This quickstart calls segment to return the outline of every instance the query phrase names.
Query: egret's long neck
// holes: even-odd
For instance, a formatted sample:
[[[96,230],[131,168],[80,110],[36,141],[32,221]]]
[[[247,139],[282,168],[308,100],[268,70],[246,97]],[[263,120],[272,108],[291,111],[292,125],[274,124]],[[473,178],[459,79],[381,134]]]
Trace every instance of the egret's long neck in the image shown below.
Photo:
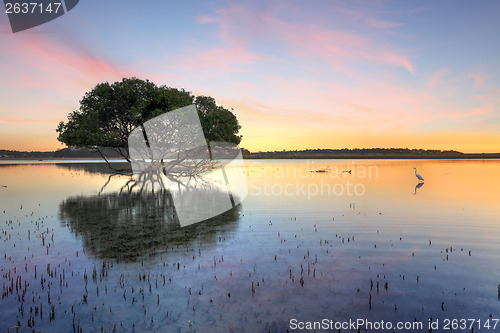
[[[416,176],[416,171],[418,170],[414,169],[415,174]]]

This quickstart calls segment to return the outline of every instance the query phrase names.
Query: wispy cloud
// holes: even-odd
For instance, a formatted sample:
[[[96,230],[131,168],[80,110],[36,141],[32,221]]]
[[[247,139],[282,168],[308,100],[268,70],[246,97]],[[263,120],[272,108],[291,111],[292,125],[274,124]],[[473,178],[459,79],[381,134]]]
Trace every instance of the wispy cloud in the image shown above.
[[[238,65],[252,64],[259,59],[265,58],[263,56],[255,53],[249,52],[243,48],[231,47],[229,48],[215,49],[203,52],[187,58],[179,59],[179,64],[175,67],[182,69],[192,70],[210,68],[225,71],[238,71],[242,69]]]
[[[433,74],[427,79],[426,84],[429,87],[433,87],[437,86],[446,82],[450,82],[450,80],[445,78],[450,73],[449,69],[445,68],[443,68]]]
[[[379,20],[374,18],[371,18],[367,20],[368,25],[375,28],[384,29],[391,29],[393,28],[402,26],[404,24],[396,22]]]
[[[487,81],[487,80],[491,78],[491,75],[489,75],[482,73],[472,73],[468,75],[474,80],[474,86],[477,88],[484,88]]]
[[[217,17],[209,17],[198,18],[199,23],[215,23],[219,25],[222,40],[229,45],[251,49],[267,50],[273,52],[273,47],[288,51],[289,53],[312,59],[317,58],[324,60],[333,65],[339,67],[358,62],[377,65],[383,64],[391,66],[402,67],[410,72],[414,72],[414,66],[407,55],[398,51],[390,45],[373,40],[368,36],[352,30],[341,30],[310,24],[299,23],[283,19],[268,11],[255,11],[252,7],[238,6],[230,6],[217,10]],[[398,26],[399,23],[370,19],[368,23],[384,29]]]
[[[107,80],[118,80],[126,76],[131,76],[136,73],[129,68],[123,68],[113,60],[108,60],[97,52],[89,49],[83,44],[60,35],[48,34],[17,34],[5,41],[9,46],[0,50],[0,56],[3,60],[0,66],[1,73],[11,73],[9,80],[2,82],[6,88],[18,87],[17,91],[27,92],[31,89],[40,90],[50,89],[57,92],[63,97],[66,91],[74,95],[75,89],[81,90],[80,95],[96,83]]]
[[[90,90],[97,83],[110,80],[114,81],[135,74],[128,68],[123,68],[115,61],[106,59],[102,54],[88,48],[83,44],[70,39],[66,39],[64,35],[51,33],[21,33],[17,34],[3,34],[0,39],[3,45],[9,45],[0,49],[0,70],[3,79],[0,83],[0,98],[2,105],[0,112],[0,129],[7,137],[16,138],[15,133],[24,133],[25,140],[14,139],[34,149],[46,149],[51,146],[47,143],[52,141],[52,146],[61,146],[56,142],[55,128],[58,121],[66,119],[68,113],[78,108],[78,102],[86,91]],[[4,147],[17,147],[18,143],[7,141],[1,141],[0,145]]]
[[[476,108],[469,112],[456,114],[454,117],[457,118],[466,118],[484,114],[488,113],[492,111],[492,108],[490,107],[486,108]]]
[[[214,17],[210,16],[199,16],[201,17],[197,17],[196,20],[199,23],[217,23],[218,21],[218,19]]]

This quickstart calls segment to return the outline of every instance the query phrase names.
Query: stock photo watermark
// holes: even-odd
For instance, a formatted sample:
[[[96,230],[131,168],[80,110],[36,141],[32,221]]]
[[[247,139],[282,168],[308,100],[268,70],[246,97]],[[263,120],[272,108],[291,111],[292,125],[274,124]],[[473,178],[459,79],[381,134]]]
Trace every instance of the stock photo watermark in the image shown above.
[[[5,13],[8,17],[13,34],[14,33],[30,29],[53,20],[63,15],[73,9],[78,4],[79,0],[62,0],[58,1],[44,0],[4,0]]]
[[[367,193],[366,182],[369,179],[379,178],[379,171],[377,166],[356,165],[353,163],[346,165],[321,166],[311,159],[300,165],[278,165],[266,166],[258,162],[250,163],[247,162],[249,182],[249,195],[256,196],[271,196],[302,197],[310,200],[319,196],[333,196],[337,197],[342,196],[363,196]]]
[[[207,144],[195,105],[191,105],[165,113],[150,120],[139,126],[131,132],[128,138],[128,145],[135,184],[141,193],[164,191],[171,195],[179,222],[182,227],[209,219],[232,209],[241,203],[248,194],[247,182],[244,164],[240,148],[235,144],[224,142],[215,142],[211,141]]]
[[[363,318],[345,320],[343,321],[336,321],[331,319],[325,318],[320,321],[300,321],[295,318],[289,319],[289,326],[290,330],[321,330],[330,331],[334,330],[369,331],[392,331],[396,330],[400,332],[415,332],[439,330],[441,329],[446,331],[467,330],[474,332],[474,328],[480,330],[482,329],[486,331],[490,330],[495,331],[500,320],[497,318],[492,318],[485,321],[473,318],[460,318],[430,319],[426,322],[416,321],[402,321],[394,322],[386,320],[379,320],[375,321]]]

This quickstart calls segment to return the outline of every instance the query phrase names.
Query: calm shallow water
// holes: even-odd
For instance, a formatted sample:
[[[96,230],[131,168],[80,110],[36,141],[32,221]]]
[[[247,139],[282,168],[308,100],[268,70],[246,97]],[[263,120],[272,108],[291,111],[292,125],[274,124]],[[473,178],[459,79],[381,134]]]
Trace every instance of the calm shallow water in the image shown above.
[[[372,160],[315,160],[309,161],[247,161],[249,195],[240,206],[220,217],[182,229],[172,221],[172,207],[167,196],[160,194],[148,197],[118,194],[129,177],[116,175],[100,193],[109,176],[105,164],[89,163],[0,164],[0,187],[0,210],[0,270],[3,297],[0,302],[0,331],[19,324],[47,332],[60,331],[187,332],[285,332],[292,318],[302,321],[365,319],[373,321],[422,321],[426,333],[428,320],[473,318],[483,321],[500,318],[498,287],[500,283],[500,175],[500,161]],[[426,179],[419,188],[413,167]]]

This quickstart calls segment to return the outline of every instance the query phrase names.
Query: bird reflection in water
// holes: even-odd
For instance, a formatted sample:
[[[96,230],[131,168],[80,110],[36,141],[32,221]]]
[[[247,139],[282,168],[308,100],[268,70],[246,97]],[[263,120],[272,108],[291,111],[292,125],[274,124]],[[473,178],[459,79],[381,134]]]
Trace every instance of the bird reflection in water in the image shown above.
[[[418,194],[417,193],[417,190],[421,188],[424,184],[423,182],[419,182],[415,187],[414,191],[414,195]]]

